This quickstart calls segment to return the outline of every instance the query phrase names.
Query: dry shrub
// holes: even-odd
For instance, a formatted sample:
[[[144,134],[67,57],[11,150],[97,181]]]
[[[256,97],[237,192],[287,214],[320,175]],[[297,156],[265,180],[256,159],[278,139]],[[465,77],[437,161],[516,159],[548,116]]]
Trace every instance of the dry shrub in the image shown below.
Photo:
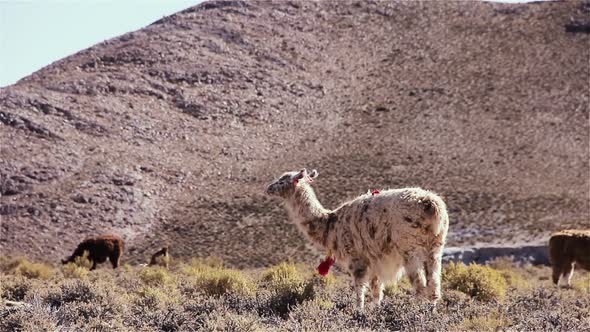
[[[213,257],[201,258],[192,258],[189,263],[188,265],[193,268],[199,269],[210,268],[214,268],[219,269],[223,268],[223,262],[221,258],[212,256]]]
[[[206,294],[211,295],[220,296],[225,294],[252,295],[256,292],[256,285],[248,276],[237,270],[223,268],[218,265],[195,264],[192,261],[190,266],[186,266],[182,269],[183,273],[191,277],[188,281],[190,287],[195,288]]]
[[[507,283],[509,287],[516,289],[530,289],[532,286],[530,282],[526,279],[519,273],[513,270],[500,270],[499,273],[503,276]]]
[[[92,268],[93,264],[93,262],[88,258],[89,256],[89,252],[86,250],[85,250],[82,255],[75,258],[74,263],[78,266],[86,269],[89,270]]]
[[[77,265],[73,263],[67,263],[62,269],[62,270],[64,277],[69,278],[82,279],[87,277],[89,272],[89,270],[83,267]]]
[[[34,287],[33,282],[27,278],[19,276],[0,275],[0,298],[12,301],[22,301]]]
[[[334,309],[333,308],[335,307],[335,303],[332,300],[328,299],[323,299],[317,298],[319,299],[315,299],[312,301],[311,302],[315,303],[318,307],[324,310]]]
[[[53,269],[49,266],[41,263],[33,263],[22,257],[11,258],[5,257],[0,258],[0,271],[11,274],[20,275],[32,279],[39,279],[46,280],[50,278],[54,273]]]
[[[504,278],[508,284],[509,287],[516,289],[530,289],[532,286],[530,282],[523,275],[521,271],[523,270],[512,258],[508,257],[498,257],[488,263],[488,266],[498,271]]]
[[[75,302],[95,304],[103,304],[110,305],[112,304],[119,305],[123,297],[121,294],[127,293],[110,282],[95,280],[92,281],[88,280],[66,279],[48,290],[45,296],[46,303],[53,307],[59,307],[65,304]]]
[[[400,278],[398,281],[386,284],[384,288],[384,297],[389,297],[407,293],[411,291],[412,287],[407,278]]]
[[[505,298],[508,285],[501,273],[490,267],[473,264],[467,266],[462,263],[450,263],[444,268],[442,278],[446,288],[457,290],[469,295],[477,300],[484,301],[501,300]]]
[[[255,332],[268,331],[259,322],[260,318],[252,314],[246,314],[242,315],[229,312],[227,312],[222,315],[211,315],[205,322],[205,331],[218,331]]]
[[[511,321],[498,311],[494,309],[489,315],[471,318],[467,318],[458,326],[455,328],[462,331],[499,331],[505,328],[510,326]]]
[[[312,273],[301,271],[295,264],[281,263],[281,264],[271,267],[264,271],[261,278],[261,284],[271,292],[270,306],[271,310],[280,314],[285,315],[294,307],[306,301],[312,300],[316,300],[329,306],[327,295],[327,290],[336,284],[336,280],[333,274],[323,277],[316,273]]]
[[[353,327],[348,325],[352,320],[349,312],[337,309],[333,306],[324,304],[316,300],[311,301],[307,301],[293,308],[288,314],[288,318],[277,330],[321,332],[328,331],[370,331],[387,330],[387,329],[365,326],[361,328],[360,326]],[[370,314],[368,309],[366,313]]]
[[[590,273],[580,273],[580,275],[578,276],[573,277],[572,282],[571,284],[573,289],[584,294],[589,295],[590,295]]]
[[[555,288],[548,282],[534,288],[509,292],[503,302],[475,300],[473,293],[446,288],[450,270],[463,286],[470,277],[483,284],[486,279],[473,272],[474,277],[467,272],[473,266],[446,267],[443,299],[434,313],[430,304],[417,300],[411,293],[405,278],[397,288],[395,296],[386,298],[378,308],[370,303],[362,314],[358,312],[348,283],[334,286],[340,279],[322,277],[299,265],[281,264],[260,273],[259,288],[254,296],[231,291],[233,286],[203,283],[207,274],[227,270],[216,264],[199,263],[191,265],[187,263],[176,269],[162,273],[156,268],[100,269],[81,279],[67,279],[59,274],[46,281],[31,279],[15,274],[0,274],[0,291],[3,299],[22,302],[22,305],[11,306],[0,303],[0,331],[37,331],[41,330],[86,331],[223,331],[227,330],[244,331],[284,330],[289,331],[368,331],[407,330],[458,331],[515,330],[521,331],[554,330],[575,331],[584,330],[590,323],[590,297],[576,289],[564,290]],[[574,281],[585,283],[588,275],[576,271]],[[546,269],[534,269],[532,279],[551,272]],[[513,272],[528,275],[524,268],[513,267]],[[257,271],[242,271],[246,278]],[[225,291],[210,291],[219,287]],[[174,282],[166,283],[169,276]],[[186,288],[193,292],[181,292]]]
[[[507,256],[503,256],[501,257],[497,257],[491,260],[487,263],[487,265],[494,269],[499,270],[512,270],[518,267],[518,265],[513,259],[513,258]]]
[[[88,251],[84,251],[83,255],[75,258],[74,262],[71,262],[63,266],[62,271],[66,278],[74,278],[81,279],[86,278],[93,263],[88,259],[89,253]]]
[[[91,317],[89,321],[81,326],[76,330],[85,331],[98,331],[119,332],[117,331],[124,332],[129,331],[129,327],[120,320],[116,319],[110,320],[108,321],[99,317]]]
[[[21,264],[21,262],[26,260],[25,258],[21,257],[16,257],[0,256],[0,272],[7,273],[13,273],[17,266]]]
[[[272,288],[280,288],[287,287],[291,288],[301,284],[304,282],[304,276],[300,273],[295,265],[286,263],[282,263],[280,264],[269,268],[263,272],[261,280]]]
[[[141,270],[139,274],[140,279],[147,285],[156,286],[161,286],[173,284],[174,279],[169,273],[167,269],[157,266],[152,267],[147,267]]]
[[[126,292],[111,282],[99,280],[77,279],[65,279],[43,291],[41,297],[44,304],[53,310],[56,310],[60,315],[60,321],[63,326],[70,326],[75,330],[86,329],[93,319],[100,319],[111,322],[119,321],[125,314],[128,308],[128,303]]]
[[[44,264],[38,263],[32,263],[25,260],[15,269],[15,274],[24,276],[28,278],[35,279],[40,279],[47,280],[52,276],[54,272],[52,268]]]
[[[0,331],[26,331],[30,332],[43,331],[59,331],[59,321],[56,316],[54,311],[47,307],[39,303],[32,303],[34,304],[23,307],[16,310],[7,310],[4,315],[0,315]]]
[[[468,304],[472,299],[470,296],[462,292],[455,290],[445,290],[442,295],[444,302],[445,303],[450,306],[464,306]]]
[[[178,293],[170,289],[148,286],[138,291],[135,299],[135,303],[141,307],[147,307],[152,309],[156,308],[161,309],[171,304],[178,303],[180,299]]]

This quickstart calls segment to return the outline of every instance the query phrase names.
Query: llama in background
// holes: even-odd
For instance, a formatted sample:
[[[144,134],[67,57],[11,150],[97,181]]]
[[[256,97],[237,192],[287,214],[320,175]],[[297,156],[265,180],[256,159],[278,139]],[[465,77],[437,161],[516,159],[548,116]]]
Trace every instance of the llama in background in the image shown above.
[[[383,282],[390,280],[396,280],[404,267],[417,295],[427,298],[435,302],[440,299],[441,259],[448,229],[448,217],[445,202],[434,193],[418,188],[390,189],[365,194],[343,204],[335,210],[328,210],[320,204],[310,184],[319,174],[315,169],[309,173],[304,169],[298,172],[287,172],[267,187],[267,194],[281,197],[285,202],[291,219],[316,247],[328,251],[339,264],[349,270],[354,279],[358,308],[363,309],[366,286],[370,284],[374,302],[380,303],[383,297]]]
[[[148,265],[149,266],[153,266],[158,265],[167,268],[169,267],[169,261],[170,259],[168,247],[166,246],[161,249],[152,255],[151,259]]]
[[[88,259],[93,262],[90,270],[95,270],[97,263],[104,263],[108,257],[114,269],[118,267],[124,248],[124,240],[116,235],[100,235],[102,236],[91,237],[87,238],[80,243],[70,257],[62,261],[63,265],[75,261],[76,257],[83,257],[85,251],[88,252]]]
[[[565,230],[552,234],[549,243],[549,250],[553,273],[552,274],[553,283],[558,286],[561,277],[567,280],[567,287],[571,287],[571,279],[576,265],[590,272],[590,230]]]

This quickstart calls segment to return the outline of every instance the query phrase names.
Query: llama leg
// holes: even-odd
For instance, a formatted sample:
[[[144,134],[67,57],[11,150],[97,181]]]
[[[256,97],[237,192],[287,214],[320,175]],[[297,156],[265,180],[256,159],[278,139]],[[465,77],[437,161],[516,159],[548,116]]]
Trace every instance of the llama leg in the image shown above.
[[[380,305],[383,299],[383,284],[384,283],[380,282],[379,277],[375,276],[371,279],[370,285],[372,294],[372,301],[378,305]]]
[[[364,308],[364,301],[366,289],[366,285],[368,280],[368,269],[366,263],[359,261],[353,261],[350,266],[350,270],[352,273],[354,280],[354,288],[356,293],[357,299],[357,308],[362,311]]]
[[[117,268],[119,264],[120,256],[121,256],[119,251],[115,251],[110,255],[109,259],[111,262],[113,269],[115,269]]]
[[[92,265],[90,269],[90,271],[95,270],[97,265],[97,264],[96,260],[92,260]]]
[[[355,280],[354,285],[356,295],[357,299],[356,303],[359,310],[364,310],[365,299],[366,287],[366,282],[361,281],[359,280]]]
[[[441,295],[441,281],[442,259],[442,252],[437,250],[436,254],[431,255],[426,261],[424,265],[425,270],[426,274],[427,290],[427,294],[430,300],[431,300],[435,303],[440,299]]]
[[[566,281],[566,287],[569,288],[571,287],[571,280],[573,275],[574,269],[574,264],[575,263],[571,262],[567,264],[566,264],[563,269],[563,277]]]
[[[554,263],[552,267],[552,280],[555,286],[559,286],[559,282],[561,274],[562,274],[561,265],[562,264]]]
[[[420,297],[424,295],[426,284],[426,279],[424,274],[423,265],[421,261],[416,258],[412,258],[405,266],[406,271],[415,292],[415,295]]]

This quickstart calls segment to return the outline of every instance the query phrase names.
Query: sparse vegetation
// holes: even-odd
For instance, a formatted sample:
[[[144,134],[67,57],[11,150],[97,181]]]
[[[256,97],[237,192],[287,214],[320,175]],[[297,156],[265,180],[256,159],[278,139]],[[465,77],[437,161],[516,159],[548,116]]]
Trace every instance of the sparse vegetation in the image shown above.
[[[77,279],[85,278],[88,274],[89,271],[92,266],[92,262],[88,259],[88,255],[89,255],[88,251],[84,251],[83,255],[75,258],[74,262],[69,263],[63,266],[63,272],[65,277],[70,278],[79,278]]]
[[[470,318],[466,318],[460,325],[456,327],[457,330],[466,331],[498,331],[507,327],[510,325],[510,320],[506,319],[502,314],[495,310],[488,315]]]
[[[231,269],[226,269],[219,263],[209,264],[205,261],[197,261],[193,260],[190,265],[183,267],[183,273],[191,277],[189,283],[192,287],[202,291],[208,295],[214,295],[218,296],[226,294],[251,295],[255,292],[256,286],[250,277],[240,271]]]
[[[506,294],[508,284],[502,274],[498,271],[488,266],[483,266],[475,264],[465,265],[461,263],[451,263],[443,270],[443,280],[447,288],[457,290],[466,294],[478,300],[484,301],[503,300]]]
[[[0,271],[3,271],[26,277],[32,279],[41,279],[45,280],[50,278],[54,273],[52,268],[47,265],[40,263],[33,263],[29,261],[26,258],[18,257],[16,258],[4,258],[0,259]]]
[[[147,267],[140,271],[139,276],[144,283],[148,285],[168,285],[173,281],[172,278],[166,269],[161,267]]]
[[[590,273],[585,273],[583,276],[576,278],[572,281],[572,288],[582,293],[588,294],[590,297]]]
[[[395,296],[401,294],[405,292],[410,292],[412,288],[412,287],[407,278],[402,278],[404,279],[399,280],[395,283],[390,283],[385,285],[384,292],[384,296],[389,297]]]
[[[549,267],[520,267],[512,263],[490,266],[452,264],[444,266],[443,297],[435,312],[414,297],[406,278],[402,278],[395,287],[389,287],[382,307],[368,305],[363,314],[356,311],[354,297],[350,296],[350,277],[335,272],[324,278],[307,266],[284,263],[261,270],[237,270],[225,268],[219,259],[200,259],[187,262],[177,262],[172,268],[125,266],[114,271],[106,267],[90,272],[83,278],[71,277],[70,266],[88,271],[77,264],[67,265],[62,269],[45,266],[55,271],[46,281],[28,277],[17,271],[23,260],[0,258],[0,330],[20,331],[52,330],[167,331],[269,331],[283,330],[330,331],[361,330],[365,331],[406,330],[493,331],[499,330],[578,330],[590,324],[590,299],[585,285],[590,281],[590,274],[582,272],[576,274],[573,289],[557,289],[551,284]],[[527,280],[526,284],[506,281],[514,275]],[[8,307],[4,301],[15,301],[23,305]],[[511,290],[502,296],[498,289]]]
[[[531,283],[526,279],[526,275],[529,274],[526,269],[524,269],[521,267],[510,258],[502,257],[504,258],[498,258],[490,262],[488,266],[498,271],[504,278],[508,284],[509,288],[518,289],[528,289],[531,287]],[[527,268],[531,268],[528,265]]]
[[[67,263],[63,268],[63,273],[65,277],[70,278],[74,278],[81,279],[87,277],[89,271],[88,269],[74,263]]]

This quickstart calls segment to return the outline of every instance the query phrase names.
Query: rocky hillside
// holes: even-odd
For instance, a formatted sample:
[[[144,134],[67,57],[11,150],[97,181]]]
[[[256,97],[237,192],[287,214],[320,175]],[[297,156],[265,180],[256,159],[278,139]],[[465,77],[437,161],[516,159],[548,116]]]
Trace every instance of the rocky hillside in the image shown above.
[[[321,171],[316,184],[319,198],[328,208],[375,187],[422,186],[441,193],[448,202],[451,219],[449,245],[480,243],[498,244],[542,241],[551,231],[569,227],[590,227],[589,117],[590,37],[586,30],[570,28],[590,24],[590,2],[570,1],[511,5],[480,2],[285,1],[230,1],[207,2],[155,22],[147,27],[94,46],[48,66],[12,86],[0,89],[0,252],[54,261],[72,250],[84,236],[106,232],[120,233],[128,242],[126,256],[129,261],[145,260],[152,247],[170,244],[173,255],[219,256],[233,266],[259,266],[286,260],[312,260],[316,258],[292,225],[278,202],[263,195],[265,185],[282,172],[307,167]]]

